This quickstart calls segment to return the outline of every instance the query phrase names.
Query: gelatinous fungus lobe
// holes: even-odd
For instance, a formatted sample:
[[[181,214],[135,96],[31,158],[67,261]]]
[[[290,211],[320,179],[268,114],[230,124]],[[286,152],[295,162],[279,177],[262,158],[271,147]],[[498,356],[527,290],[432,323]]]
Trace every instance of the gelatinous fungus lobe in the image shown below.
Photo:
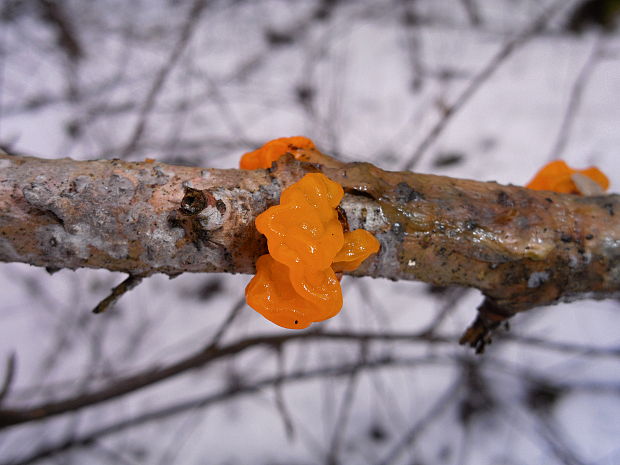
[[[324,270],[314,270],[302,267],[289,268],[290,273],[289,278],[293,289],[304,299],[313,305],[312,321],[316,322],[325,320],[338,314],[342,307],[343,301],[341,288],[339,280],[331,267]]]
[[[311,318],[315,312],[313,304],[301,297],[294,289],[289,278],[289,272],[288,267],[274,260],[270,255],[266,254],[258,258],[256,265],[256,273],[247,286],[245,292],[247,304],[270,321],[280,326],[291,329],[300,329],[308,327],[315,320]]]
[[[258,149],[244,154],[240,161],[240,168],[248,170],[261,169],[266,169],[271,167],[272,163],[287,153],[292,152],[298,149],[314,149],[315,145],[309,138],[299,136],[289,137],[276,139],[268,142]]]
[[[269,252],[274,259],[290,267],[303,266],[316,271],[328,269],[344,242],[343,231],[335,208],[343,197],[343,188],[325,176],[320,174],[308,174],[298,182],[281,192],[280,205],[272,207],[258,216],[256,220],[256,229],[267,237]]]
[[[570,167],[562,160],[555,160],[544,166],[526,186],[531,189],[552,191],[560,193],[575,194],[588,194],[580,187],[579,176],[583,177],[594,182],[599,186],[601,191],[606,191],[609,187],[609,180],[605,174],[595,167],[591,167],[581,170],[577,170]]]
[[[332,267],[335,272],[352,271],[358,268],[365,259],[379,251],[380,246],[379,242],[369,231],[358,229],[344,234],[344,244],[340,251],[336,254]]]

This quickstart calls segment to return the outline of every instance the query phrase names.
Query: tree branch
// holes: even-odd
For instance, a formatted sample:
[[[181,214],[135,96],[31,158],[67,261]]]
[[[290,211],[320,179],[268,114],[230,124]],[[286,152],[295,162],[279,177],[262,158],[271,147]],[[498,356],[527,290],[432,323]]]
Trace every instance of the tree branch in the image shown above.
[[[518,311],[557,302],[586,298],[603,298],[620,295],[620,214],[620,196],[614,195],[586,197],[535,191],[526,188],[406,172],[388,172],[366,163],[343,164],[315,151],[300,154],[314,163],[296,161],[291,155],[281,158],[271,169],[250,171],[207,169],[148,162],[49,160],[27,157],[0,155],[0,261],[25,263],[52,268],[103,268],[135,275],[148,275],[156,272],[174,275],[185,272],[214,272],[253,273],[256,258],[267,252],[265,240],[254,228],[254,217],[278,201],[281,190],[310,172],[321,172],[342,185],[346,193],[341,206],[351,229],[362,228],[370,231],[381,241],[381,251],[355,271],[355,275],[426,281],[439,286],[456,285],[478,288],[487,297],[480,309],[480,320],[462,341],[479,347],[489,330]]]

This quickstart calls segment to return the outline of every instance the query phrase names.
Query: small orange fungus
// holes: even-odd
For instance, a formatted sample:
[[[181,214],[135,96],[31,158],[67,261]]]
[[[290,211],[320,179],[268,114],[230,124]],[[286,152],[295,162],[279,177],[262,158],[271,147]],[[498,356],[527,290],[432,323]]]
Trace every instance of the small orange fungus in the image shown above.
[[[551,162],[544,166],[525,187],[536,190],[543,190],[552,191],[560,193],[579,194],[583,194],[574,180],[574,175],[581,175],[595,182],[604,191],[608,189],[609,183],[607,176],[596,167],[591,167],[581,170],[576,170],[569,167],[563,160],[557,160]]]
[[[271,167],[272,163],[288,152],[293,152],[298,149],[315,149],[313,141],[303,136],[296,136],[294,137],[289,137],[276,139],[268,142],[258,149],[244,154],[241,158],[240,163],[240,168],[248,170],[261,169],[266,169]]]
[[[279,205],[271,207],[257,217],[256,228],[267,237],[269,254],[261,256],[256,263],[257,272],[246,288],[246,299],[248,304],[266,318],[279,326],[297,329],[305,328],[313,322],[323,321],[336,315],[342,307],[342,292],[337,272],[354,270],[371,254],[378,252],[379,243],[370,232],[360,230],[344,233],[336,209],[344,194],[341,186],[320,173],[313,173],[305,176],[282,192]]]
[[[336,272],[348,271],[352,271],[359,267],[363,261],[372,254],[377,253],[380,247],[379,241],[369,232],[365,230],[358,229],[344,234],[344,245],[335,257],[332,267]]]

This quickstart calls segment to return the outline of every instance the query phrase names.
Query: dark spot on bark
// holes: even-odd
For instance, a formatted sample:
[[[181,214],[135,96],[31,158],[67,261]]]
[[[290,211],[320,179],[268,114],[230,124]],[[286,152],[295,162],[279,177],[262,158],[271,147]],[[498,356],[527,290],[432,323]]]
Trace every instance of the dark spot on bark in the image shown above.
[[[187,187],[186,186],[185,190],[185,194],[181,202],[181,206],[180,208],[182,212],[188,215],[195,215],[205,209],[207,205],[207,200],[203,191]]]
[[[510,207],[514,206],[514,204],[507,193],[503,191],[500,191],[497,196],[497,204],[502,205],[500,206]]]
[[[49,245],[52,247],[56,247],[58,244],[57,239],[53,237],[49,239]]]
[[[402,239],[402,237],[404,234],[404,232],[402,224],[398,222],[394,223],[391,228],[391,232],[396,235],[398,239]]]
[[[553,200],[550,198],[545,198],[545,200],[549,203],[553,203]]]
[[[465,230],[471,231],[475,230],[478,226],[478,225],[475,221],[471,220],[469,220],[464,223]]]
[[[338,219],[343,228],[343,232],[345,232],[345,233],[350,231],[350,227],[348,221],[346,213],[340,206],[337,206],[336,209],[338,215]]]
[[[408,203],[414,201],[424,200],[425,198],[423,194],[416,191],[412,188],[405,182],[401,182],[397,184],[395,191],[397,201],[403,203]]]
[[[192,222],[191,226],[192,230],[189,237],[192,237],[192,242],[198,251],[202,250],[202,246],[205,244],[211,243],[210,236],[209,232],[201,228],[198,222]]]
[[[589,234],[585,236],[586,240],[591,240],[595,237],[591,234]]]
[[[432,241],[431,237],[429,236],[423,236],[418,242],[420,248],[425,249],[429,247],[431,245]]]
[[[603,205],[603,208],[605,208],[610,216],[614,216],[615,212],[614,213],[614,208],[612,203],[607,203]]]
[[[51,210],[45,210],[44,212],[55,221],[55,222],[64,227],[64,220]]]
[[[222,214],[224,214],[225,213],[227,208],[226,207],[225,203],[220,199],[219,198],[216,202],[216,207],[218,211]]]
[[[374,200],[376,200],[376,199],[370,192],[357,189],[353,188],[344,188],[345,192],[352,195],[359,196],[367,198]]]
[[[562,233],[561,238],[560,238],[562,242],[567,243],[571,242],[573,241],[573,237],[567,234]]]
[[[169,215],[167,219],[168,225],[171,228],[178,228],[183,227],[183,222],[181,218],[176,211],[172,211]]]

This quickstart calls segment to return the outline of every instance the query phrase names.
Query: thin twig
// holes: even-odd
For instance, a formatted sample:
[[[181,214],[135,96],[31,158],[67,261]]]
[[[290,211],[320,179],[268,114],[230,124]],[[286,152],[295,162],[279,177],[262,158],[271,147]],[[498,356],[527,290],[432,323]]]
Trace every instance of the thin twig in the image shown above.
[[[245,306],[245,297],[240,297],[235,303],[230,310],[226,318],[222,323],[213,336],[211,341],[207,348],[213,348],[217,347],[226,333],[230,328],[235,320],[241,312]]]
[[[0,404],[1,406],[3,401],[9,393],[13,383],[15,375],[16,367],[16,353],[11,353],[7,359],[6,366],[6,370],[2,384],[0,388]]]
[[[102,313],[112,306],[126,293],[139,285],[148,274],[143,274],[141,275],[130,275],[118,285],[114,287],[109,295],[97,304],[97,306],[91,311],[96,314]]]
[[[404,451],[408,448],[429,425],[437,417],[448,407],[452,405],[461,386],[461,381],[458,379],[453,381],[446,391],[440,396],[426,414],[415,423],[402,437],[398,444],[386,455],[384,459],[378,462],[379,465],[389,465],[395,463]]]
[[[456,338],[446,338],[408,333],[399,334],[361,333],[347,332],[333,333],[304,332],[306,333],[288,333],[284,335],[251,337],[225,346],[216,347],[211,344],[189,356],[163,367],[152,367],[132,374],[126,377],[112,380],[104,387],[96,391],[66,398],[55,402],[41,404],[22,410],[8,409],[0,410],[0,429],[26,422],[39,420],[77,410],[111,400],[173,377],[189,370],[200,368],[216,360],[239,354],[251,348],[262,346],[278,347],[288,341],[294,341],[320,339],[368,341],[373,340],[401,340],[410,343],[420,342],[429,343],[441,343],[454,342]]]
[[[170,53],[155,78],[139,112],[138,120],[131,133],[131,135],[120,155],[121,158],[127,158],[136,148],[141,139],[146,127],[149,115],[154,107],[159,94],[186,47],[200,18],[207,4],[207,0],[195,0],[190,9],[187,17],[175,45],[171,49]]]
[[[250,385],[228,388],[218,393],[199,397],[152,410],[90,431],[90,432],[42,447],[29,456],[19,459],[0,463],[0,465],[24,465],[31,464],[43,459],[55,456],[63,452],[82,447],[87,447],[95,441],[104,437],[120,433],[136,426],[174,416],[189,410],[202,409],[224,402],[242,395],[252,394],[278,383],[293,383],[320,378],[338,378],[349,375],[354,371],[361,369],[358,361],[330,367],[323,367],[306,371],[295,371],[288,374],[283,378],[279,375],[266,377]],[[408,367],[430,365],[435,365],[454,360],[450,358],[430,357],[419,358],[397,359],[386,357],[367,361],[363,365],[363,370],[373,370],[390,367]]]
[[[475,0],[461,0],[461,3],[471,25],[474,26],[480,26],[482,23],[482,18],[477,4]]]
[[[267,346],[276,347],[281,346],[287,342],[321,340],[358,341],[397,341],[411,343],[452,344],[458,336],[444,336],[432,335],[425,331],[416,333],[350,332],[320,332],[312,331],[303,333],[291,333],[283,335],[270,335],[248,338],[216,349],[211,342],[203,349],[171,364],[161,367],[149,367],[126,377],[109,380],[108,385],[96,391],[72,397],[68,397],[55,402],[35,405],[26,409],[18,410],[12,409],[0,410],[0,429],[22,423],[39,420],[96,405],[147,387],[178,375],[186,371],[202,367],[214,361],[241,353],[254,347]],[[508,342],[564,353],[571,353],[595,357],[620,357],[620,347],[600,348],[578,344],[548,341],[540,338],[515,335],[507,333],[498,338],[497,343]]]
[[[326,461],[328,465],[337,465],[340,463],[338,458],[345,435],[347,425],[352,409],[355,396],[355,392],[358,384],[360,371],[364,364],[367,357],[367,345],[362,343],[360,347],[360,352],[358,360],[359,369],[351,371],[347,381],[339,413],[335,423],[328,455]]]
[[[543,29],[551,17],[562,7],[568,3],[563,0],[559,0],[534,20],[528,27],[506,43],[478,73],[469,83],[453,103],[445,107],[440,118],[418,145],[412,155],[403,166],[403,170],[409,171],[417,164],[428,149],[437,139],[457,112],[468,102],[478,90],[510,56]]]
[[[280,414],[286,435],[289,440],[293,439],[295,435],[295,429],[292,417],[286,403],[282,387],[282,383],[280,382],[274,384],[274,395],[275,405],[278,412]],[[277,357],[277,375],[284,379],[286,374],[284,355],[284,347],[281,346],[276,347]]]
[[[581,103],[584,91],[593,74],[596,67],[599,64],[603,49],[604,41],[600,34],[595,40],[592,49],[577,76],[571,90],[569,100],[558,132],[554,143],[547,158],[550,160],[556,159],[562,156],[569,141],[573,125]]]

